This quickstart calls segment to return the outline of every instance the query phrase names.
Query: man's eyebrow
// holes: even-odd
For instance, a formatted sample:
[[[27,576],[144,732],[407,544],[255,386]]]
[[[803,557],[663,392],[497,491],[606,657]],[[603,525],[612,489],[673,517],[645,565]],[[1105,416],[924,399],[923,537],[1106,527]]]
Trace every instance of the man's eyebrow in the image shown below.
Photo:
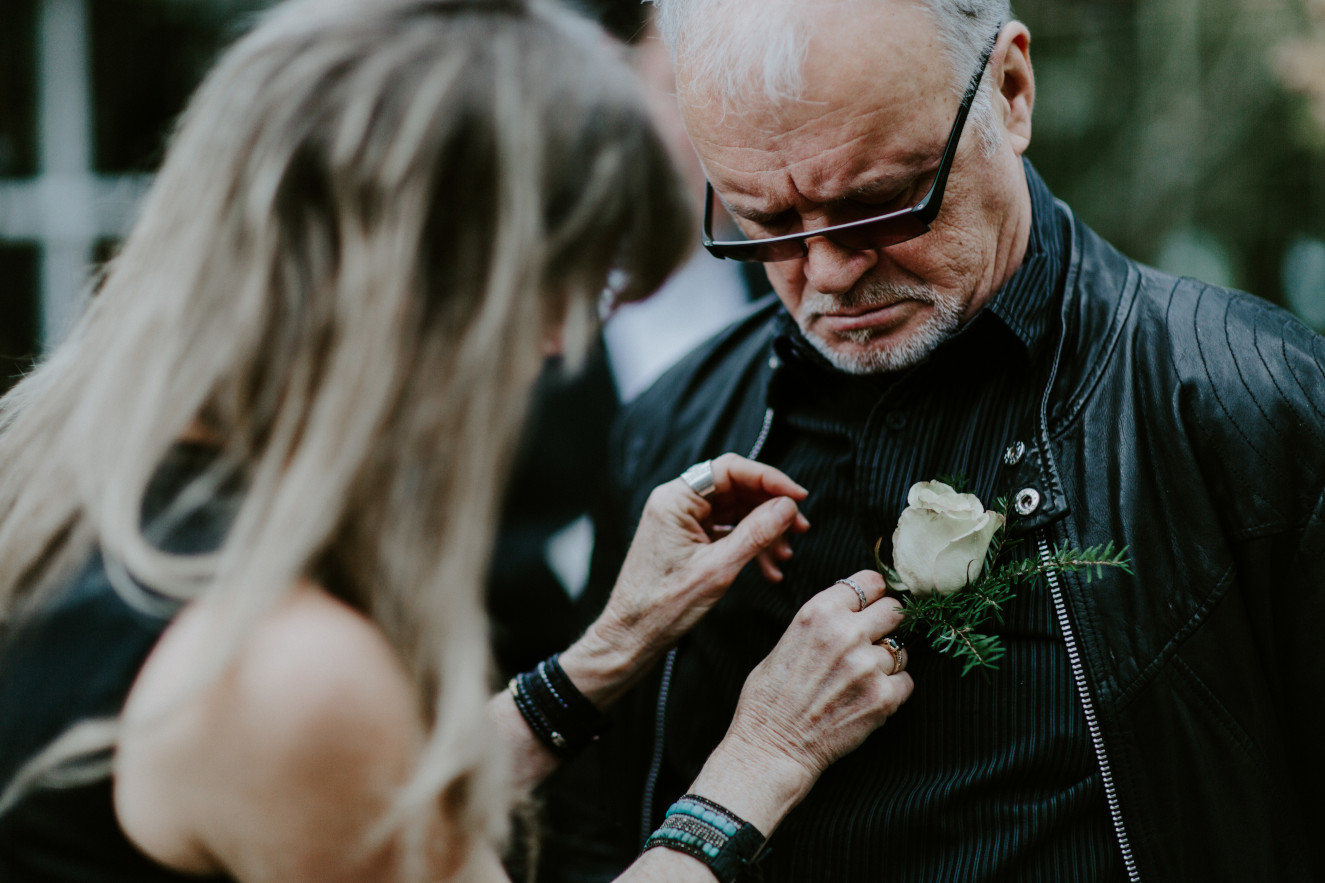
[[[825,205],[840,205],[854,200],[865,199],[877,199],[881,196],[895,197],[909,190],[925,172],[921,171],[898,177],[884,177],[856,185],[845,192],[843,196]],[[761,225],[774,225],[785,220],[793,210],[771,211],[763,210],[756,207],[729,203],[721,198],[719,202],[734,216]]]
[[[893,196],[904,192],[913,185],[918,175],[908,175],[902,178],[892,177],[879,179],[875,181],[863,183],[850,189],[845,195],[844,200],[876,198],[882,196]]]
[[[894,174],[885,174],[872,181],[866,181],[849,189],[841,201],[857,199],[877,199],[882,196],[896,197],[917,185],[921,180],[933,174],[941,162],[941,154],[936,156],[924,151],[918,151],[901,158],[896,162],[900,166]]]
[[[721,201],[728,212],[737,217],[759,224],[765,225],[772,224],[785,219],[788,214],[787,210],[775,212],[766,211],[754,207],[730,204],[725,201]]]

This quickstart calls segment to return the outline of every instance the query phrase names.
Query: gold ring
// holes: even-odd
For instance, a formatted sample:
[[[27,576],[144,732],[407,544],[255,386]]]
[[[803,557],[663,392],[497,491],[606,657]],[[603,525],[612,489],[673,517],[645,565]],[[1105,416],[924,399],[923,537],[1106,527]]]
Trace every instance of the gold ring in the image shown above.
[[[889,651],[893,660],[893,670],[889,672],[889,676],[895,675],[902,671],[904,667],[903,647],[896,639],[891,636],[886,636],[875,643]]]

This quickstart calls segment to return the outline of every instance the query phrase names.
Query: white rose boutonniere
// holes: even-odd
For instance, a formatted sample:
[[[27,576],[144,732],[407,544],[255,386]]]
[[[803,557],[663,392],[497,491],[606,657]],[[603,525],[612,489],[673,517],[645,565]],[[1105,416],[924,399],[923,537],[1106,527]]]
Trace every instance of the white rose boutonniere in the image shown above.
[[[1116,551],[1111,543],[1082,550],[1056,548],[1043,558],[1029,557],[1014,561],[1002,560],[1010,546],[1006,531],[1010,514],[1007,500],[998,500],[995,511],[986,510],[976,495],[961,492],[942,480],[914,483],[892,537],[893,567],[886,566],[878,557],[882,539],[875,546],[876,566],[902,599],[904,618],[899,631],[904,638],[923,633],[934,650],[951,655],[963,664],[963,676],[974,669],[993,670],[1005,651],[999,638],[979,632],[988,620],[1001,621],[1002,608],[1014,597],[1013,587],[1051,572],[1085,571],[1087,580],[1107,566],[1131,572],[1125,549]]]
[[[936,593],[947,595],[965,588],[979,579],[984,569],[987,552],[995,535],[1005,524],[1005,516],[986,510],[976,495],[959,493],[944,482],[932,481],[913,484],[908,494],[908,504],[901,516],[893,536],[894,567],[902,585],[916,596]]]

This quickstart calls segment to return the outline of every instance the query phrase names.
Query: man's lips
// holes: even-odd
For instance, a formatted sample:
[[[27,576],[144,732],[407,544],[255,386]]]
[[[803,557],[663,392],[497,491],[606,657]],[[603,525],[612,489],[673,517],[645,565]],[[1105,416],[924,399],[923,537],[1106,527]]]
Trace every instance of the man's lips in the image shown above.
[[[850,331],[900,325],[926,305],[919,301],[907,299],[880,306],[868,306],[838,309],[820,315],[820,321],[826,324],[831,331]]]

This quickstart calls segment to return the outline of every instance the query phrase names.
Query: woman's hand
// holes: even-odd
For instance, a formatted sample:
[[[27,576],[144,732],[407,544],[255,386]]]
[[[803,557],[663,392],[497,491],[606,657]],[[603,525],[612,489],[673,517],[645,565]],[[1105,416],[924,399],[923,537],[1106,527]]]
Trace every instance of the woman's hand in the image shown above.
[[[674,644],[720,599],[742,568],[756,557],[766,578],[776,582],[783,577],[777,563],[792,556],[785,535],[788,531],[803,532],[810,526],[795,504],[807,496],[807,491],[775,468],[728,453],[712,461],[714,493],[705,499],[679,478],[656,488],[650,495],[615,586],[597,626],[616,635],[624,644],[651,648],[660,653]]]
[[[854,750],[910,697],[914,684],[905,670],[905,649],[899,657],[878,642],[901,623],[900,602],[885,596],[885,580],[873,571],[861,571],[850,578],[865,593],[867,604],[862,608],[854,588],[840,583],[819,593],[804,605],[773,651],[747,677],[730,729],[691,789],[729,808],[767,834],[805,794],[829,765]]]
[[[679,478],[658,487],[651,493],[618,579],[602,614],[576,645],[561,655],[562,664],[576,686],[600,707],[615,698],[689,630],[720,599],[744,566],[756,558],[765,577],[775,582],[783,578],[779,564],[792,556],[786,533],[808,531],[809,523],[796,506],[809,492],[775,468],[728,453],[712,461],[714,493],[706,499]]]

